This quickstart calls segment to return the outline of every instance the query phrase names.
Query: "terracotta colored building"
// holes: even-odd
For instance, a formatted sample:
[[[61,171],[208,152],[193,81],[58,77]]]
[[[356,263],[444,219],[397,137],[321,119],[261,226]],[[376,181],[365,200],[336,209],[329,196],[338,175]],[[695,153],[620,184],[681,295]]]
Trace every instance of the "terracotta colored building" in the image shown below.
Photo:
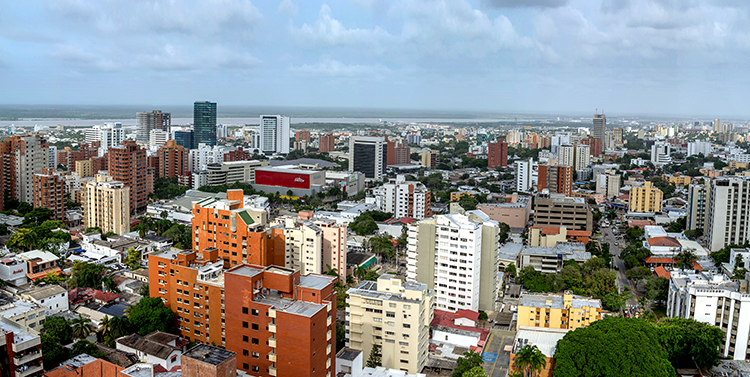
[[[107,156],[105,153],[105,156],[98,157],[94,157],[90,158],[92,174],[95,175],[100,171],[109,169],[108,168],[108,163]]]
[[[507,143],[503,141],[495,142],[488,143],[488,168],[493,169],[499,166],[503,167],[507,166],[508,151],[508,147]]]
[[[145,207],[148,203],[148,194],[153,192],[153,174],[149,175],[148,162],[146,154],[146,150],[137,145],[135,141],[131,140],[127,140],[117,147],[112,147],[108,149],[108,171],[113,180],[121,182],[130,188],[130,205],[131,211]]]
[[[328,134],[326,135],[321,135],[319,139],[319,151],[322,152],[331,152],[335,150],[335,138],[333,134]]]
[[[572,196],[572,186],[573,180],[572,176],[573,168],[572,166],[558,166],[538,165],[538,176],[537,191],[540,191],[546,188],[552,193],[561,193],[567,196]]]
[[[242,147],[238,147],[237,149],[225,152],[224,157],[224,162],[239,161],[244,161],[251,160],[253,154],[243,149]]]
[[[237,377],[237,364],[236,353],[214,346],[204,344],[200,344],[184,352],[181,358],[181,371],[183,375],[188,376],[215,377]]]
[[[75,161],[87,160],[93,157],[97,157],[101,142],[96,141],[91,143],[81,144],[77,150],[73,150],[69,147],[66,147],[62,150],[57,150],[58,164],[66,166],[70,171],[76,171]]]
[[[33,175],[33,206],[51,209],[53,212],[53,219],[63,221],[65,218],[65,180],[61,173],[57,172],[53,169],[43,169],[42,173],[38,173]]]
[[[168,140],[165,145],[160,148],[157,153],[158,157],[158,168],[157,175],[160,177],[166,177],[171,178],[188,174],[188,152],[184,147],[177,145],[176,140]]]
[[[308,130],[300,130],[295,132],[295,141],[304,141],[309,144],[311,140],[311,132]]]
[[[586,139],[581,140],[581,144],[590,146],[590,153],[592,157],[599,157],[602,153],[602,141],[601,139],[597,139],[590,136]]]

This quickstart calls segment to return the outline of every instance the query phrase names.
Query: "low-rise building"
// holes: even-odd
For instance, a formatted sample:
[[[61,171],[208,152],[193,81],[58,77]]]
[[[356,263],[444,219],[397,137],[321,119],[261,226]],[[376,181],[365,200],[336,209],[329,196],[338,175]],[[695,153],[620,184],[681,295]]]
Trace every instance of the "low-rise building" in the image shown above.
[[[591,258],[591,254],[585,251],[585,244],[575,243],[564,243],[558,242],[555,247],[538,247],[524,246],[518,254],[518,262],[517,267],[519,271],[526,267],[530,266],[539,271],[545,273],[556,273],[560,272],[566,260],[574,260],[579,263],[583,263]]]
[[[591,232],[583,230],[569,230],[565,227],[547,227],[533,226],[529,228],[528,242],[528,246],[555,247],[558,242],[573,242],[587,244],[591,236]]]
[[[516,354],[525,346],[535,346],[541,351],[545,358],[545,367],[535,376],[540,377],[553,377],[555,359],[554,356],[558,341],[563,338],[570,329],[543,328],[524,326],[520,326],[517,330],[510,355],[510,371],[513,373],[522,372],[515,367]]]
[[[59,313],[69,311],[68,291],[58,285],[46,285],[44,286],[36,286],[30,290],[19,294],[22,298],[45,308],[46,315],[50,316]]]
[[[579,198],[566,197],[561,194],[550,194],[548,195],[540,195],[535,199],[534,218],[534,226],[564,226],[569,229],[593,231],[593,216],[585,199]]]
[[[25,284],[29,281],[27,277],[28,271],[28,265],[26,261],[18,257],[8,256],[0,260],[0,279],[4,281],[8,284],[17,287]]]
[[[63,362],[57,367],[46,372],[43,377],[119,377],[121,371],[126,369],[120,366],[101,359],[96,358],[87,354],[81,354]]]
[[[364,367],[363,358],[363,351],[357,350],[347,347],[343,347],[337,354],[336,359],[337,359],[336,366],[336,377],[427,377],[422,373],[411,374],[404,371],[405,370],[390,369],[383,367]]]
[[[500,223],[504,223],[510,226],[510,228],[525,228],[529,220],[531,212],[531,196],[515,194],[505,196],[504,202],[496,203],[486,203],[477,205],[477,209],[485,213],[491,219]]]
[[[601,300],[570,294],[534,294],[530,293],[521,295],[519,299],[517,314],[517,330],[524,326],[563,329],[575,329],[588,326],[595,321],[601,319]]]
[[[135,354],[142,362],[160,365],[167,370],[171,370],[175,366],[181,365],[182,348],[186,343],[179,339],[179,336],[158,331],[145,336],[134,334],[118,338],[116,342],[116,349],[125,352]]]
[[[28,270],[27,277],[32,280],[45,276],[50,273],[56,274],[61,272],[60,268],[57,266],[57,262],[60,258],[54,254],[49,252],[37,250],[30,251],[18,254],[17,257],[26,261],[28,265]]]
[[[678,173],[673,174],[662,174],[662,180],[666,181],[678,187],[682,187],[690,185],[692,177],[682,175]]]

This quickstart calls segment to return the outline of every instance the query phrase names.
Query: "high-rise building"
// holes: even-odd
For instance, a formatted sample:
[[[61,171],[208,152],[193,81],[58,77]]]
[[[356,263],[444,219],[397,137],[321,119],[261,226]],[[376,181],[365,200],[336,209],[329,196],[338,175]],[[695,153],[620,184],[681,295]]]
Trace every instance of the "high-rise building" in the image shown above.
[[[346,281],[347,271],[347,254],[348,250],[347,239],[348,229],[346,225],[342,224],[337,224],[335,220],[329,219],[315,219],[314,224],[322,230],[322,244],[323,266],[326,269],[328,265],[337,270],[341,281]]]
[[[188,168],[188,154],[186,149],[181,146],[179,146],[175,140],[168,140],[166,144],[159,149],[157,153],[159,163],[159,167],[157,173],[159,177],[165,177],[172,178],[187,175],[189,171]]]
[[[478,310],[493,310],[498,292],[497,270],[499,242],[499,223],[491,219],[481,211],[475,209],[464,214],[456,213],[440,215],[408,225],[407,268],[407,280],[426,284],[427,288],[435,290],[435,308],[453,312],[464,309]]]
[[[75,163],[75,173],[81,178],[89,177],[93,177],[94,173],[91,159],[87,160],[77,161]]]
[[[261,152],[265,154],[273,154],[277,153],[284,154],[288,154],[290,145],[290,118],[279,115],[260,115],[260,128]]]
[[[295,132],[295,141],[304,141],[309,144],[311,141],[311,132],[308,130],[299,130]]]
[[[175,131],[174,136],[174,140],[178,143],[176,144],[181,146],[187,150],[194,148],[194,131]]]
[[[381,198],[381,211],[392,213],[394,218],[407,217],[419,220],[427,218],[432,216],[431,207],[431,192],[420,182],[406,181],[404,175],[398,175],[396,179],[392,179],[387,183],[373,189],[373,194],[377,197]]]
[[[164,113],[160,110],[154,110],[151,112],[138,112],[136,115],[136,125],[137,129],[136,140],[148,143],[151,130],[155,129],[159,129],[169,133],[171,125],[171,113]]]
[[[148,203],[148,194],[153,192],[153,173],[147,169],[148,163],[146,154],[146,150],[137,145],[135,140],[126,140],[119,146],[110,148],[108,154],[108,174],[112,176],[112,179],[122,183],[130,188],[130,205],[131,211],[145,207]]]
[[[731,244],[741,245],[750,240],[750,177],[734,176],[717,178],[710,183],[710,191],[707,187],[707,210],[706,223],[704,229],[704,235],[708,237],[708,249],[713,252]]]
[[[488,143],[488,169],[494,169],[499,166],[502,167],[507,167],[508,149],[508,144],[504,141],[500,140],[500,141]]]
[[[215,146],[217,143],[216,129],[217,123],[217,103],[206,101],[198,101],[194,103],[194,108],[193,119],[194,127],[193,144],[192,148],[197,148],[199,144],[204,144],[210,146]]]
[[[114,181],[111,176],[104,174],[97,174],[94,180],[88,182],[85,187],[84,201],[83,206],[85,228],[97,227],[101,228],[104,233],[113,232],[119,235],[122,235],[130,231],[130,188],[121,182]]]
[[[404,142],[396,144],[394,148],[394,165],[410,165],[411,161],[411,150],[409,146]]]
[[[568,196],[572,196],[572,185],[573,181],[572,176],[573,169],[571,166],[561,165],[554,166],[540,165],[538,167],[537,191],[547,188],[550,193],[560,193]]]
[[[349,161],[349,171],[357,171],[362,173],[368,178],[378,180],[382,180],[385,173],[387,161],[387,146],[383,137],[361,136],[350,136]]]
[[[710,181],[705,184],[693,184],[689,185],[688,196],[688,212],[686,218],[686,230],[704,229],[706,225],[708,197],[707,196],[711,185]]]
[[[46,168],[40,173],[33,174],[33,206],[36,208],[47,208],[53,211],[53,215],[52,219],[61,221],[65,220],[65,203],[66,205],[65,193],[66,189],[65,184],[65,180],[61,173],[57,172],[53,169]]]
[[[687,151],[687,156],[690,156],[702,154],[707,157],[711,154],[712,148],[710,141],[694,141],[688,142]]]
[[[523,161],[515,161],[516,167],[516,190],[520,192],[529,192],[532,186],[532,171],[534,163],[532,158],[529,158],[529,160]]]
[[[606,116],[603,114],[595,114],[593,119],[593,123],[592,134],[593,138],[598,139],[603,141],[605,133],[606,127]]]
[[[406,137],[407,143],[411,145],[420,145],[422,140],[422,136],[419,134],[408,134]]]
[[[613,134],[615,143],[618,144],[622,144],[624,140],[623,137],[623,129],[618,127],[617,127],[613,129]]]
[[[602,140],[594,138],[590,136],[586,139],[582,139],[580,143],[583,145],[588,145],[590,149],[590,151],[591,157],[595,157],[597,158],[601,155],[602,151]]]
[[[149,284],[151,297],[160,297],[176,315],[179,334],[187,340],[217,345],[237,354],[237,368],[251,375],[267,377],[276,376],[310,376],[321,377],[332,376],[335,371],[336,311],[336,294],[333,287],[336,277],[321,275],[300,276],[300,272],[277,266],[266,267],[243,264],[226,270],[217,250],[210,248],[201,252],[189,251],[178,252],[170,250],[149,254]]]
[[[581,144],[577,144],[575,147],[575,155],[574,170],[579,171],[585,169],[590,163],[591,153],[589,145]]]
[[[335,150],[335,138],[333,134],[324,134],[326,135],[321,135],[319,138],[319,151],[322,152],[331,152]]]
[[[6,138],[0,145],[0,154],[3,159],[3,176],[0,182],[3,186],[3,192],[7,192],[11,198],[33,204],[33,175],[49,168],[49,145],[47,139],[39,133],[26,133]]]
[[[575,166],[575,147],[569,144],[565,144],[560,146],[558,150],[558,164],[560,165]]]
[[[630,191],[629,200],[629,212],[661,212],[662,206],[663,193],[660,189],[653,187],[651,181],[645,181],[643,187],[632,187]]]
[[[405,281],[394,275],[384,274],[376,281],[363,281],[355,287],[348,290],[346,314],[347,321],[346,330],[348,334],[346,341],[348,347],[367,353],[376,344],[380,349],[382,366],[401,370],[413,374],[421,372],[424,368],[428,358],[430,323],[433,319],[434,291],[427,288],[427,284]]]
[[[422,152],[421,157],[421,165],[427,168],[435,168],[438,164],[438,155],[437,151],[431,150],[429,151]]]
[[[122,128],[122,123],[118,122],[107,123],[103,126],[99,125],[94,125],[92,128],[85,131],[85,142],[91,144],[98,142],[99,144],[98,156],[102,156],[107,153],[108,148],[120,145],[125,138],[125,129]]]
[[[664,142],[657,142],[652,145],[651,152],[651,162],[656,166],[660,166],[671,163],[672,160],[670,155],[671,153],[671,144]]]
[[[188,163],[190,171],[201,171],[206,170],[208,164],[220,163],[224,162],[224,155],[227,153],[228,149],[223,146],[214,146],[212,147],[205,144],[200,144],[189,151]]]
[[[155,129],[150,131],[149,140],[149,148],[153,150],[157,150],[165,144],[169,139],[169,133],[159,129]]]
[[[65,166],[70,170],[75,172],[75,162],[78,161],[87,160],[94,157],[98,157],[99,155],[101,143],[100,141],[95,141],[90,143],[82,144],[79,146],[78,150],[73,150],[69,147],[66,147],[62,150],[58,150],[57,159],[58,157],[58,163]]]
[[[606,169],[603,174],[597,174],[595,177],[595,186],[597,194],[603,194],[605,198],[609,199],[617,197],[619,193],[621,186],[621,177],[616,169]]]
[[[302,221],[298,223],[295,218],[285,218],[282,225],[274,226],[274,232],[280,229],[283,233],[285,246],[284,251],[284,267],[297,271],[303,274],[308,274],[312,273],[319,274],[326,271],[323,268],[322,243],[322,230],[310,221]]]
[[[227,125],[221,124],[217,124],[216,128],[216,132],[217,138],[227,138],[229,134],[229,129]]]

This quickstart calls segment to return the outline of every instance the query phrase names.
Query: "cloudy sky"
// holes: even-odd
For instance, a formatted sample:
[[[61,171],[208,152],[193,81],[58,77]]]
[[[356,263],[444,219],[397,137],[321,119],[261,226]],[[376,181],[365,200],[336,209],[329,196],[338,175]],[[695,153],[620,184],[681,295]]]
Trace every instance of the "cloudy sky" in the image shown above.
[[[750,2],[726,0],[398,0],[331,0],[324,2],[308,0],[153,0],[149,1],[79,0],[22,1],[0,0],[0,104],[101,104],[188,105],[197,100],[212,100],[226,105],[312,106],[420,109],[592,113],[596,108],[617,114],[653,114],[718,117],[750,115]]]

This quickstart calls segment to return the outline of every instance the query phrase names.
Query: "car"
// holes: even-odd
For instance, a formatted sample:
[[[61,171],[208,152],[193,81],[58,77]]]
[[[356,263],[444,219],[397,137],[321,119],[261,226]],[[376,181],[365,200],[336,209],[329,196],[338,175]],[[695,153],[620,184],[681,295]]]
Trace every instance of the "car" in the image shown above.
[[[619,267],[620,266],[616,265],[614,267],[615,270],[619,271]]]
[[[615,246],[619,246],[619,242],[615,242]]]

